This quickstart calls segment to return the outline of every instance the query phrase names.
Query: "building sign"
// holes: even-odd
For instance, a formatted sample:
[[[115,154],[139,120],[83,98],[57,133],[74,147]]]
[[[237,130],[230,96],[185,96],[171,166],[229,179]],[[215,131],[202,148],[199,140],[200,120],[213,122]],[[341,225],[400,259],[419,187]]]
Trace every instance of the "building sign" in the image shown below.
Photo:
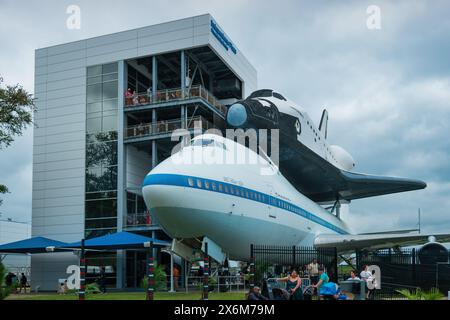
[[[227,51],[230,50],[235,54],[237,54],[237,51],[233,44],[225,35],[220,29],[216,23],[212,20],[211,21],[211,32],[224,47]]]
[[[73,289],[79,290],[80,288],[80,267],[76,265],[71,265],[67,267],[66,273],[70,275],[68,276],[67,281],[67,286],[69,290],[75,290]]]

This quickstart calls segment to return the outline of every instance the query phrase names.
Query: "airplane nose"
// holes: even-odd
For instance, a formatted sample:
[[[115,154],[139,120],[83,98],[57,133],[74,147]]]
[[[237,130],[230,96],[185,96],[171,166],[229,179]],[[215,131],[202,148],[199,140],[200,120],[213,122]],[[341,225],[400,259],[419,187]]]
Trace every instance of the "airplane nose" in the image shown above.
[[[229,125],[236,127],[242,126],[247,120],[247,112],[245,106],[239,103],[236,103],[231,106],[228,110],[227,117],[227,121]]]

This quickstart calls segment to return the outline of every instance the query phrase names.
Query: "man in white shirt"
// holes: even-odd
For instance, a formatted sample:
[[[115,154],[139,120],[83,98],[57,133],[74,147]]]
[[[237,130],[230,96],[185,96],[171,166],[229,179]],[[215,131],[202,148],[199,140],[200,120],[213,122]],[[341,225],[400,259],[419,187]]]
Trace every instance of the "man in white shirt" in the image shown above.
[[[361,281],[362,280],[364,281],[367,282],[368,278],[372,276],[372,274],[369,270],[368,272],[368,265],[364,265],[363,268],[363,269],[360,274]]]
[[[319,265],[317,261],[317,259],[313,259],[313,260],[309,265],[308,263],[307,269],[310,276],[311,282],[312,284],[316,284],[318,282],[319,270]]]
[[[363,280],[366,284],[366,300],[369,296],[369,292],[367,284],[368,279],[372,276],[372,274],[369,270],[368,272],[368,265],[364,265],[363,268],[363,269],[360,274],[361,280]]]

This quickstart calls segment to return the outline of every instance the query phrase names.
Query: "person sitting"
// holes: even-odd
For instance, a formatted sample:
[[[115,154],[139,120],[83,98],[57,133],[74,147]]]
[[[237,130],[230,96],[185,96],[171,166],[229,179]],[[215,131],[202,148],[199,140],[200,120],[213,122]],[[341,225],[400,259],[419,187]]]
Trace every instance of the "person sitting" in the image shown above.
[[[352,270],[351,273],[350,277],[346,280],[348,281],[352,281],[352,280],[354,281],[358,280],[358,281],[362,280],[356,275],[356,270]]]
[[[255,301],[258,300],[268,300],[267,298],[263,296],[260,292],[260,288],[256,286],[254,286],[252,290],[251,288],[249,292],[247,295],[247,300]]]

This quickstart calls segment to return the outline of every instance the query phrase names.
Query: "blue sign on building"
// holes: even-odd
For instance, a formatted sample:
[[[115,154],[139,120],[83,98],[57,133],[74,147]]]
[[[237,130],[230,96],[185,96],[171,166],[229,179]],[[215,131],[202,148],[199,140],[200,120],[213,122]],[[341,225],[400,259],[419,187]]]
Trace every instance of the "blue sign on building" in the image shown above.
[[[211,31],[213,34],[217,39],[224,47],[227,51],[230,50],[235,54],[237,54],[237,51],[233,44],[225,35],[220,29],[216,23],[212,20],[211,21]]]

